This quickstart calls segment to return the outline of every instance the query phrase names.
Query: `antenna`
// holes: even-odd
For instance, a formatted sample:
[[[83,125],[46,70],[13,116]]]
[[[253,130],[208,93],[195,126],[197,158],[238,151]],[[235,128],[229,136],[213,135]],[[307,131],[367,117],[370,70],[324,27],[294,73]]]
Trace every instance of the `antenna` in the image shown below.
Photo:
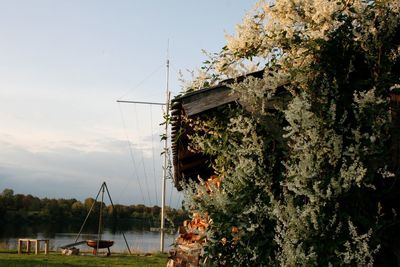
[[[118,100],[116,101],[119,103],[126,103],[141,104],[156,105],[160,105],[162,106],[167,105],[165,103],[153,102],[136,101]]]
[[[160,234],[160,251],[164,253],[164,243],[165,229],[164,225],[165,221],[165,197],[166,185],[168,158],[168,121],[165,124],[165,129],[164,152],[164,158],[162,184],[162,196],[161,211]],[[170,107],[170,98],[171,94],[169,90],[169,74],[170,70],[169,51],[169,38],[167,42],[166,63],[166,99],[165,103],[150,102],[136,101],[131,101],[117,100],[118,103],[127,103],[142,104],[157,105],[166,106],[164,113],[165,120],[169,120],[168,119]]]
[[[160,239],[160,251],[164,253],[164,239],[165,231],[164,233],[165,211],[165,198],[166,182],[168,158],[168,122],[166,122],[165,125],[165,129],[164,152],[164,165],[163,169],[162,188],[162,194],[161,217],[161,221],[160,230],[161,234]],[[170,93],[169,90],[169,39],[168,41],[167,53],[166,68],[166,100],[165,119],[168,120],[169,112]]]

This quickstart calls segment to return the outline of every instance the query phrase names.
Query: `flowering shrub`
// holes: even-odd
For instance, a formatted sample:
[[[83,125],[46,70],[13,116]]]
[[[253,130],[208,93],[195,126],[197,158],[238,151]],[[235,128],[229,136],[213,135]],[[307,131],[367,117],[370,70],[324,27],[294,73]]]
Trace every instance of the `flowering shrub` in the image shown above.
[[[390,159],[391,117],[388,99],[390,92],[400,84],[400,1],[322,0],[276,0],[273,4],[263,1],[258,2],[254,10],[238,25],[235,36],[227,36],[227,46],[211,60],[207,69],[210,74],[202,77],[229,77],[258,66],[265,71],[262,79],[248,77],[242,82],[231,85],[233,91],[239,94],[243,107],[231,107],[210,113],[190,122],[195,129],[191,137],[192,149],[201,150],[214,158],[213,167],[221,180],[220,188],[209,193],[199,194],[202,185],[191,184],[186,186],[188,208],[209,214],[213,221],[207,231],[208,242],[206,248],[207,264],[225,266],[372,266],[382,251],[390,250],[383,241],[387,223],[395,221],[396,206],[383,200],[395,190],[394,181],[398,175]],[[291,101],[287,103],[278,101],[271,109],[266,107],[278,97],[278,91],[285,91]]]

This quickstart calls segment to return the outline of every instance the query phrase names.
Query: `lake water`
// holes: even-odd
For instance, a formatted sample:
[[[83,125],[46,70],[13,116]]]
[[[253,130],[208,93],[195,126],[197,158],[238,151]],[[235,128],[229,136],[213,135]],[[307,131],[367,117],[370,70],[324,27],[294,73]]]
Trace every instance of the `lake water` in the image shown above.
[[[1,248],[17,249],[18,238],[49,239],[50,250],[60,250],[59,247],[67,244],[74,243],[77,233],[42,233],[44,232],[31,233],[28,235],[9,235],[3,232],[0,237]],[[128,231],[124,231],[125,236],[129,245],[131,251],[150,252],[158,251],[160,246],[160,236],[159,232],[155,232],[140,230],[132,230]],[[114,240],[114,245],[110,248],[112,252],[128,252],[127,247],[121,232],[114,233],[107,229],[103,233],[101,239],[106,240]],[[164,246],[166,251],[168,251],[176,236],[175,234],[165,234],[165,241]],[[78,241],[90,239],[97,239],[97,234],[88,234],[86,233],[81,235]],[[77,246],[83,251],[89,251],[92,249],[84,244]]]

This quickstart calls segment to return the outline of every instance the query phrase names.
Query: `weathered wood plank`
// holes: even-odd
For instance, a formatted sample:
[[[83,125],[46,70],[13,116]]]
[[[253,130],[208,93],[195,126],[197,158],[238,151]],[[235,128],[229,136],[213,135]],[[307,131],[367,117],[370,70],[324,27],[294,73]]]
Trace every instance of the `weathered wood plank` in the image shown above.
[[[235,94],[233,94],[231,89],[227,87],[222,87],[207,91],[201,94],[193,95],[182,100],[182,104],[187,116],[191,116],[216,107],[232,102],[236,101],[239,97]]]

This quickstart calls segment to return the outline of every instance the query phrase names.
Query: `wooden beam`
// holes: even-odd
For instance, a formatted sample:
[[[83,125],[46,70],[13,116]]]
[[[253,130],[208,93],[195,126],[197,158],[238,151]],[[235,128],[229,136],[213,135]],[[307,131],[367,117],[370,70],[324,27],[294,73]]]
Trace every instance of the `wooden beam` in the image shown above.
[[[227,87],[220,87],[212,90],[209,90],[203,93],[190,96],[186,98],[182,99],[182,104],[185,111],[188,116],[191,116],[216,107],[221,106],[228,103],[236,101],[239,97],[235,94],[233,94],[231,89]]]
[[[157,105],[165,106],[166,105],[165,103],[151,102],[135,101],[129,101],[121,100],[117,100],[117,103],[126,103],[141,104]]]

